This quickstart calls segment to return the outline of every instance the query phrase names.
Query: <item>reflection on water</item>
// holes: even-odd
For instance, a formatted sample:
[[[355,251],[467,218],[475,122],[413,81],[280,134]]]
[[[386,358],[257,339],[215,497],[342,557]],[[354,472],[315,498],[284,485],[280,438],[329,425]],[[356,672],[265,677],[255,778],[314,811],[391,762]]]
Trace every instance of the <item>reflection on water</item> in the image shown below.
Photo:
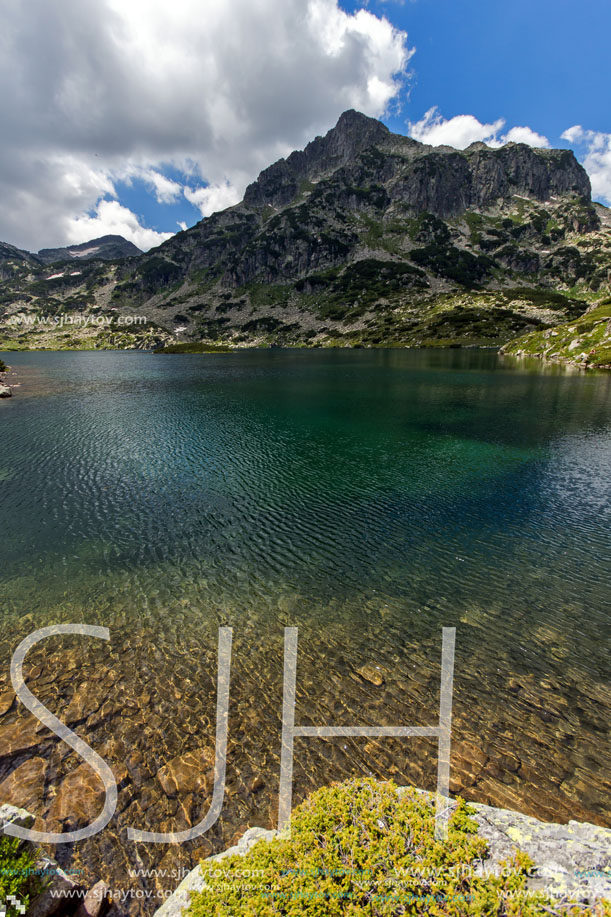
[[[13,704],[8,679],[9,655],[24,634],[49,623],[84,621],[111,627],[110,647],[80,638],[56,639],[31,654],[29,684],[52,710],[69,722],[115,769],[120,787],[118,815],[103,835],[61,853],[66,861],[100,872],[100,858],[115,885],[153,882],[129,877],[129,868],[186,865],[229,842],[244,825],[274,823],[278,793],[283,626],[300,627],[297,722],[320,724],[431,724],[437,716],[441,626],[457,626],[452,790],[473,798],[560,820],[574,817],[610,824],[608,733],[611,699],[608,687],[611,419],[611,377],[519,366],[488,352],[391,351],[253,352],[225,355],[169,356],[129,353],[10,354],[23,383],[16,398],[0,407],[0,576],[0,782],[0,797],[17,793],[53,830],[98,812],[101,800],[95,776]],[[296,741],[295,797],[327,781],[363,771],[434,787],[436,749],[432,740],[300,740]],[[177,831],[200,820],[210,802],[210,757],[214,732],[217,627],[234,626],[227,796],[221,821],[206,837],[179,849],[128,844],[125,826]],[[357,673],[366,662],[379,666],[384,682],[374,686]],[[203,777],[184,755],[203,749]]]

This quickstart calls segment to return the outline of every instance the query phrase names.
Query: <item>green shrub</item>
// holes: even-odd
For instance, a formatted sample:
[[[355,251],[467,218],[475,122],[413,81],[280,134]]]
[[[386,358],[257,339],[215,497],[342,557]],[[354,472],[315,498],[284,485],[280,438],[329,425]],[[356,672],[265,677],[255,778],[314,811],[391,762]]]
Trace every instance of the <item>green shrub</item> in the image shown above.
[[[35,858],[31,851],[21,846],[22,842],[17,838],[0,835],[0,906],[5,906],[10,895],[20,900],[26,907],[39,890],[40,882],[33,873],[35,866]],[[16,917],[18,911],[10,904],[6,909],[7,917]]]
[[[0,373],[7,372],[8,370],[8,368],[6,364],[0,359]]]
[[[349,915],[353,917],[398,917],[402,915],[517,917],[548,917],[550,902],[544,896],[526,891],[526,876],[533,865],[524,854],[517,854],[499,877],[475,875],[470,865],[486,854],[486,842],[477,836],[477,824],[471,819],[469,807],[460,799],[449,820],[448,840],[434,839],[434,809],[429,797],[409,788],[399,797],[395,783],[356,778],[344,784],[317,791],[293,812],[290,837],[258,842],[246,856],[232,856],[221,861],[201,864],[207,884],[203,891],[192,896],[188,917],[322,917],[328,915]],[[583,910],[555,905],[552,914],[579,914]],[[610,910],[598,909],[598,914],[611,914]]]

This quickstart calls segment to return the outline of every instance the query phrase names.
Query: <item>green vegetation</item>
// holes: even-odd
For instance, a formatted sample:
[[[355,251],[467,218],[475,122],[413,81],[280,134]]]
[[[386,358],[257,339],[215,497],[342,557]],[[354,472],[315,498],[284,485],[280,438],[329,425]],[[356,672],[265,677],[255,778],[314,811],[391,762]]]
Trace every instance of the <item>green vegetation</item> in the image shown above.
[[[10,894],[19,900],[27,907],[30,901],[40,891],[40,882],[33,873],[35,866],[35,858],[32,852],[22,846],[22,842],[17,838],[0,835],[0,905],[5,905]],[[13,905],[8,905],[6,912],[8,917],[17,917],[18,911]]]
[[[3,373],[8,371],[8,368],[6,364],[0,359],[0,373]]]
[[[423,268],[427,268],[437,275],[454,281],[466,287],[477,287],[485,276],[490,273],[494,263],[487,256],[477,255],[449,244],[434,242],[421,248],[415,249],[410,254],[411,260]]]
[[[504,352],[510,354],[535,356],[559,362],[580,364],[589,367],[611,367],[611,297],[604,300],[576,319],[545,330],[532,332],[513,341],[504,347]]]
[[[467,211],[464,215],[465,222],[466,222],[470,232],[470,241],[474,244],[480,244],[485,223],[484,218],[481,214],[471,211]]]
[[[257,308],[273,307],[277,305],[286,305],[291,288],[289,285],[277,284],[271,284],[251,283],[235,291],[235,295],[239,297],[246,293],[249,294],[251,306]]]
[[[223,859],[221,870],[216,862],[201,864],[207,884],[202,892],[193,895],[187,917],[324,917],[337,914],[355,917],[393,917],[423,915],[439,917],[540,917],[583,914],[582,907],[554,903],[544,895],[527,891],[526,878],[533,865],[527,856],[518,852],[498,876],[478,877],[471,866],[486,855],[486,841],[477,835],[477,824],[470,817],[469,807],[460,799],[450,817],[447,840],[435,840],[434,806],[429,797],[410,788],[399,794],[394,782],[381,783],[371,779],[353,779],[344,784],[316,791],[292,815],[290,837],[258,842],[247,855]],[[590,913],[611,916],[611,908],[605,902]]]
[[[427,285],[426,277],[423,271],[405,262],[381,261],[371,257],[350,264],[341,272],[336,268],[310,275],[295,284],[296,291],[315,294],[314,305],[320,318],[335,321],[353,322],[381,301],[386,302],[410,291],[426,289]]]
[[[233,348],[225,344],[214,344],[207,342],[189,342],[185,343],[180,343],[172,344],[155,349],[154,353],[222,353],[233,352]]]
[[[565,311],[568,315],[575,316],[581,315],[587,307],[587,301],[573,298],[565,294],[552,290],[523,287],[514,287],[498,293],[507,303],[515,301],[526,301],[536,307],[558,311]]]
[[[434,243],[441,246],[450,242],[450,232],[445,222],[431,213],[425,211],[410,220],[408,233],[411,240],[416,243]]]

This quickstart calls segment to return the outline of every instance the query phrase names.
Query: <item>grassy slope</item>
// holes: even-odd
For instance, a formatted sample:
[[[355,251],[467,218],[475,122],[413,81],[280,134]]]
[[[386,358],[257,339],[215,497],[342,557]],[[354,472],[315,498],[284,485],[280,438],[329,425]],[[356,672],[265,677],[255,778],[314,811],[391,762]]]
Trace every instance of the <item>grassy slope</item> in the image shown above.
[[[591,367],[611,368],[611,297],[591,308],[577,320],[564,323],[542,331],[536,331],[513,340],[502,349],[504,353],[519,355],[531,355],[559,362],[574,363]]]

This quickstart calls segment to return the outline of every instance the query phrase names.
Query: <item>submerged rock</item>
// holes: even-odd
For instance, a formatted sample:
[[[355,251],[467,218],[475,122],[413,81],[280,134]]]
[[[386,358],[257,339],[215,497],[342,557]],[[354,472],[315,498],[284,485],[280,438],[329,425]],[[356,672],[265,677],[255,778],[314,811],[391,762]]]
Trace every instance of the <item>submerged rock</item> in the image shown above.
[[[157,777],[165,794],[170,798],[187,793],[194,793],[206,791],[211,787],[211,770],[214,766],[214,752],[205,748],[195,751],[191,751],[181,756],[175,758],[157,771]]]
[[[26,808],[35,807],[44,796],[45,777],[47,769],[47,763],[42,757],[33,757],[23,763],[9,774],[0,784],[0,803],[18,804]]]
[[[88,764],[84,763],[71,772],[62,782],[49,810],[46,830],[54,831],[75,830],[91,822],[100,812],[103,806],[105,798],[104,787],[100,779]]]
[[[378,687],[384,684],[385,680],[384,676],[380,667],[369,664],[365,664],[357,670],[358,674],[365,680],[377,687]]]

